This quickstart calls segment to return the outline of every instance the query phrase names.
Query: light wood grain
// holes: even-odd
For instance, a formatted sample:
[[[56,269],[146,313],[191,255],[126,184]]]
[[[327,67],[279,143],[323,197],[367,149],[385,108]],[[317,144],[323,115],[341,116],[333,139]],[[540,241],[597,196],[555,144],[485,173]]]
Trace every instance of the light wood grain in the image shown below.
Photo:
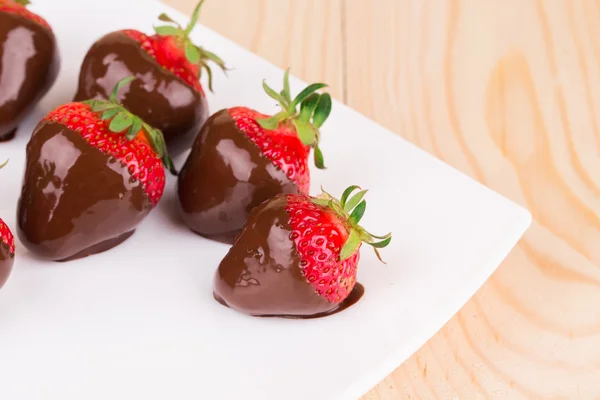
[[[416,354],[363,398],[370,400],[409,399],[600,399],[600,2],[591,0],[428,0],[311,0],[210,0],[202,17],[202,22],[282,67],[291,66],[294,73],[309,81],[324,80],[331,85],[335,96],[445,161],[533,211],[534,226],[488,282],[460,312]],[[169,4],[190,13],[194,0],[168,0]]]

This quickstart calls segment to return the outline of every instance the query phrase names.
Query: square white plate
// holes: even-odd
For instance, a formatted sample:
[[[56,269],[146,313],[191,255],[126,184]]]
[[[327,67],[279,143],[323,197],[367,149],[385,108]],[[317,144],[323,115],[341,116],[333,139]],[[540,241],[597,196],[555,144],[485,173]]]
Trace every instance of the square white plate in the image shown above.
[[[19,242],[14,272],[0,295],[0,399],[34,399],[89,400],[102,399],[354,399],[369,390],[427,341],[479,288],[509,252],[530,224],[530,213],[337,102],[330,119],[324,126],[322,144],[329,170],[313,173],[313,194],[322,185],[334,194],[353,183],[371,189],[364,225],[374,232],[394,231],[392,245],[382,251],[388,265],[379,264],[370,249],[364,248],[358,280],[367,288],[362,300],[348,310],[327,318],[308,320],[264,319],[248,317],[219,305],[212,297],[212,276],[227,247],[195,236],[180,224],[173,212],[174,179],[169,179],[168,194],[131,239],[111,251],[71,263],[43,263],[34,259]],[[62,56],[62,71],[56,84],[21,128],[15,141],[0,145],[0,161],[10,156],[10,164],[0,174],[0,215],[15,229],[15,212],[24,164],[24,149],[32,129],[47,111],[73,98],[81,60],[91,44],[104,33],[125,27],[149,31],[162,11],[185,23],[185,16],[153,1],[85,0],[38,0],[31,9],[46,17],[56,31]],[[228,106],[245,105],[270,113],[277,109],[260,88],[263,77],[279,88],[283,71],[202,26],[195,29],[193,40],[220,54],[233,69],[227,78],[216,70],[215,95],[208,95],[212,112]],[[291,88],[297,93],[305,84],[294,78]]]

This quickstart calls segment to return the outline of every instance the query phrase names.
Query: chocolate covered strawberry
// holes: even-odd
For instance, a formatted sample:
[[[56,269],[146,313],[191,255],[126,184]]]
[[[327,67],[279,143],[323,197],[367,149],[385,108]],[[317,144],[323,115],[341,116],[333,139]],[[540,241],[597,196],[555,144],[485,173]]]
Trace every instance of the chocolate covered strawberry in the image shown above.
[[[79,86],[75,99],[77,101],[89,99],[106,99],[117,82],[127,76],[135,76],[139,78],[128,90],[121,93],[119,99],[126,108],[152,126],[163,132],[170,156],[175,157],[189,148],[199,130],[209,115],[205,94],[199,80],[202,71],[207,74],[209,87],[212,91],[212,76],[209,63],[212,62],[225,69],[223,61],[213,53],[193,44],[189,36],[197,21],[202,0],[196,8],[188,25],[185,29],[164,14],[158,18],[169,25],[155,27],[156,34],[150,35],[134,30],[123,30],[107,34],[96,42],[89,50],[82,64],[79,80]]]
[[[27,10],[28,0],[0,0],[0,141],[10,140],[15,134],[19,124],[29,113],[38,102],[48,91],[57,77],[60,61],[54,34],[49,24],[41,17]]]
[[[14,238],[11,231],[1,218],[0,221],[0,288],[2,288],[8,279],[14,263],[15,251]]]
[[[5,284],[13,267],[15,255],[15,247],[13,235],[11,231],[0,217],[0,289]],[[0,169],[6,165],[5,163],[0,165]]]
[[[305,195],[283,194],[263,203],[252,212],[244,228],[232,247],[220,264],[214,280],[215,297],[224,304],[245,313],[258,316],[310,317],[330,313],[341,307],[355,287],[361,244],[366,243],[372,246],[379,257],[377,249],[387,246],[391,240],[391,234],[379,237],[369,233],[359,225],[367,205],[363,198],[366,192],[362,190],[352,195],[359,187],[353,186],[346,190],[339,201],[326,193],[316,199]]]
[[[319,130],[331,111],[331,98],[328,93],[320,94],[315,92],[326,85],[318,83],[310,85],[293,100],[290,95],[288,72],[285,73],[283,91],[279,94],[264,83],[265,92],[280,103],[282,110],[272,117],[244,107],[236,107],[219,111],[206,122],[193,145],[192,150],[178,178],[178,194],[180,215],[185,224],[193,231],[201,235],[230,243],[242,227],[250,211],[264,201],[280,193],[308,193],[310,181],[309,164],[310,148],[314,149],[316,167],[323,168],[323,158],[319,145]]]
[[[42,258],[59,261],[83,257],[110,249],[130,237],[138,225],[161,199],[165,184],[164,164],[171,167],[161,133],[125,109],[117,100],[117,92],[134,78],[126,78],[118,83],[108,100],[95,100],[71,103],[59,107],[47,115],[36,128],[26,149],[26,169],[17,214],[19,238],[27,248]]]

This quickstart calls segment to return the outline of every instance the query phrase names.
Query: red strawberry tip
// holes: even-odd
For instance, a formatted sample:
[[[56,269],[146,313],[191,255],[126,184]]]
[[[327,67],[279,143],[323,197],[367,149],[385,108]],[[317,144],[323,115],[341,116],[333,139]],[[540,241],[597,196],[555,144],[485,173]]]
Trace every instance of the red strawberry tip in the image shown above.
[[[88,105],[92,111],[100,115],[100,120],[110,120],[109,127],[110,131],[117,133],[122,133],[126,131],[125,138],[129,141],[134,140],[138,135],[143,130],[151,146],[166,167],[172,174],[177,175],[177,172],[171,159],[168,154],[166,145],[163,134],[160,130],[154,128],[137,116],[128,111],[117,99],[118,92],[125,86],[129,84],[137,78],[134,76],[129,76],[119,81],[114,88],[108,100],[103,100],[93,99],[84,101],[81,103]]]
[[[284,74],[283,85],[283,90],[279,93],[274,90],[263,80],[263,88],[268,96],[278,101],[283,110],[271,117],[259,120],[257,121],[264,129],[275,130],[280,123],[287,123],[291,122],[294,126],[300,140],[306,145],[314,149],[314,161],[317,168],[321,169],[325,169],[323,154],[319,146],[320,136],[320,128],[330,115],[332,104],[331,96],[327,93],[317,93],[317,91],[328,86],[323,83],[315,83],[308,86],[303,90],[293,99],[291,97],[289,81],[289,67]],[[300,110],[298,113],[298,106],[300,106]]]
[[[157,35],[162,36],[170,36],[174,37],[178,47],[184,50],[186,59],[194,66],[199,66],[198,74],[199,79],[203,70],[206,72],[208,79],[208,86],[210,91],[213,92],[212,80],[212,71],[210,67],[209,62],[216,64],[222,70],[226,73],[228,69],[222,59],[214,53],[194,44],[189,37],[198,20],[200,10],[205,0],[201,0],[195,8],[189,23],[185,29],[177,22],[164,13],[157,18],[172,25],[155,26],[154,29]]]
[[[348,238],[340,252],[340,261],[344,261],[353,255],[363,242],[372,246],[379,260],[385,264],[378,250],[389,245],[392,238],[391,232],[382,236],[373,235],[360,226],[359,223],[363,216],[366,209],[366,201],[363,199],[368,190],[362,190],[359,186],[353,185],[346,189],[339,200],[334,197],[322,189],[322,194],[315,198],[311,198],[313,203],[321,206],[328,207],[336,213],[341,220],[346,222],[349,226],[350,230]],[[357,193],[353,194],[356,190],[360,190]]]

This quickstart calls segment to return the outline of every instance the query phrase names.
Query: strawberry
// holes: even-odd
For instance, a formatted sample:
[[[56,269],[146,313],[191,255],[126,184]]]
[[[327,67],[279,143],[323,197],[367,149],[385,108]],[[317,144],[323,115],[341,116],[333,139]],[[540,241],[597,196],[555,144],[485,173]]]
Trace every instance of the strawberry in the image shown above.
[[[226,305],[248,314],[264,316],[308,317],[330,313],[341,307],[355,287],[361,244],[366,243],[372,246],[381,261],[378,249],[385,247],[391,242],[391,234],[376,236],[369,233],[359,225],[366,208],[364,197],[366,189],[353,194],[359,187],[351,185],[338,200],[326,193],[316,198],[301,194],[281,194],[262,204],[251,213],[244,228],[228,253],[220,264],[214,280],[215,297]]]
[[[8,278],[12,269],[14,263],[15,251],[14,237],[11,231],[0,217],[0,289],[4,285]],[[6,165],[6,161],[4,164],[0,165],[0,169]]]
[[[55,37],[49,24],[41,17],[29,11],[26,6],[30,3],[26,0],[0,0],[0,72],[2,76],[0,80],[0,141],[10,140],[15,135],[18,125],[30,112],[37,103],[48,91],[57,77],[60,62]]]
[[[179,211],[184,222],[193,231],[201,235],[230,243],[242,227],[249,212],[262,202],[280,193],[308,193],[310,182],[308,159],[312,147],[317,168],[324,168],[323,156],[319,146],[319,130],[331,111],[332,102],[328,93],[320,94],[315,92],[327,85],[319,83],[310,85],[292,101],[289,86],[289,70],[284,74],[284,87],[281,93],[276,92],[263,82],[263,87],[269,96],[279,101],[282,110],[272,117],[246,107],[236,107],[219,111],[206,122],[195,141],[191,152],[178,178]]]
[[[64,104],[46,115],[35,130],[27,147],[26,170],[18,206],[18,232],[22,241],[29,249],[43,258],[54,260],[63,260],[82,257],[109,249],[127,239],[162,197],[165,184],[165,175],[163,164],[172,169],[161,133],[136,116],[127,111],[117,100],[117,92],[136,78],[128,77],[119,82],[108,100],[94,100]]]
[[[14,265],[15,251],[14,238],[11,231],[1,218],[0,221],[0,288],[2,288],[6,282],[12,269],[13,263]]]
[[[45,28],[50,31],[52,30],[50,26],[46,20],[40,16],[30,11],[25,7],[32,3],[27,0],[0,0],[0,12],[2,12],[13,15],[18,16],[33,22],[38,25]]]
[[[188,25],[184,28],[165,14],[160,15],[158,19],[168,24],[155,27],[155,35],[148,35],[137,30],[127,29],[107,34],[92,46],[85,58],[80,73],[79,88],[74,100],[95,99],[106,99],[115,83],[124,77],[132,75],[137,76],[140,80],[133,84],[129,92],[120,99],[126,108],[163,132],[171,156],[177,156],[189,148],[202,125],[208,117],[208,108],[204,91],[199,79],[202,72],[207,74],[209,90],[212,90],[212,74],[209,63],[214,63],[222,69],[226,69],[224,62],[217,55],[194,44],[189,37],[197,21],[203,0],[196,7]]]

